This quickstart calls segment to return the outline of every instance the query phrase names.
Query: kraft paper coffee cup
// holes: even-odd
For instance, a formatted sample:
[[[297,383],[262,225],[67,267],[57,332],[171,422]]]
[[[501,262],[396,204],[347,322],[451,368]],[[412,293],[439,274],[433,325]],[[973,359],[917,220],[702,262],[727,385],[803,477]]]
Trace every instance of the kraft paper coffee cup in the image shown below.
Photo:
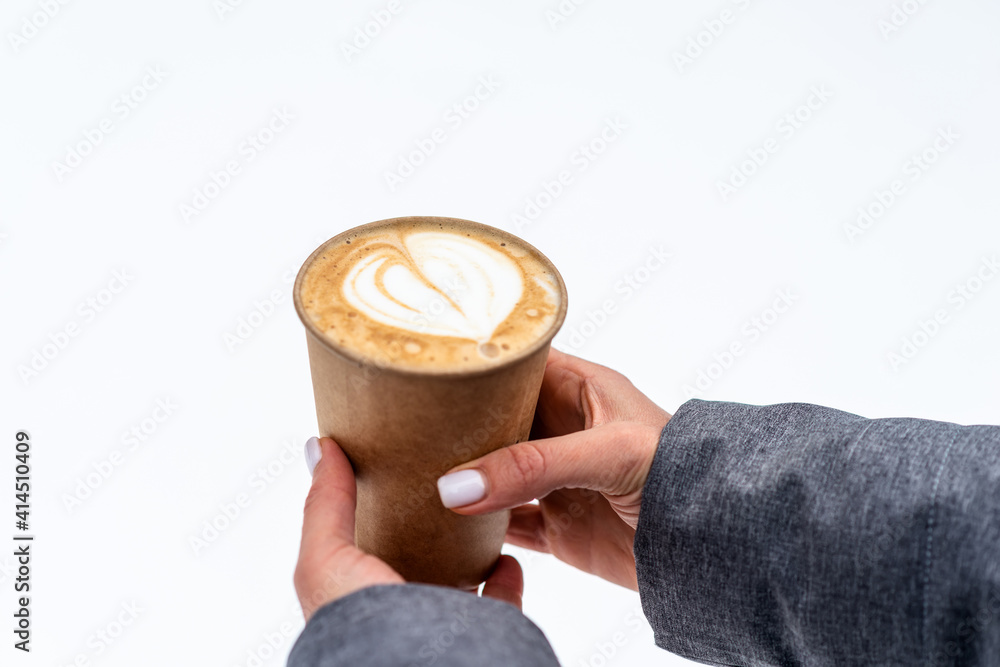
[[[565,284],[549,260],[529,244],[505,232],[472,222],[447,219],[509,240],[524,247],[550,269],[558,285],[560,304],[550,330],[520,353],[491,368],[471,372],[403,369],[393,366],[402,350],[386,349],[380,359],[365,358],[323,336],[304,311],[300,291],[304,276],[313,259],[358,229],[349,230],[325,242],[305,262],[294,285],[294,305],[304,325],[320,434],[335,439],[351,461],[357,480],[356,540],[359,548],[386,561],[408,581],[472,589],[486,579],[497,561],[507,528],[510,512],[499,512],[481,516],[461,516],[442,506],[435,481],[451,468],[505,446],[528,439],[551,341],[565,319],[567,299]]]

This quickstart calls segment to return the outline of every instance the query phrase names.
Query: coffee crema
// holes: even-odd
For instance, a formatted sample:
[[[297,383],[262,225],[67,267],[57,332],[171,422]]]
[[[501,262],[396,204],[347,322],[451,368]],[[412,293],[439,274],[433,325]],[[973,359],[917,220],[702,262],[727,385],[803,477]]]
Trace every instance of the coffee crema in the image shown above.
[[[397,218],[356,228],[324,244],[301,270],[297,286],[297,296],[305,315],[331,344],[381,365],[417,370],[466,371],[500,365],[548,335],[564,312],[558,273],[542,255],[512,235],[484,226],[455,218]]]

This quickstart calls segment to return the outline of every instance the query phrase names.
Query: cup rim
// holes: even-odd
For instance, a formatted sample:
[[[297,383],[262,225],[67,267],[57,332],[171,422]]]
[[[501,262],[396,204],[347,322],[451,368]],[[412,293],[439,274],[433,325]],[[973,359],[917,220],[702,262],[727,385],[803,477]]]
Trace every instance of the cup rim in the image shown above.
[[[548,347],[564,323],[568,306],[568,294],[564,280],[552,261],[532,244],[507,231],[484,224],[465,219],[439,216],[401,216],[366,223],[352,227],[332,237],[318,246],[305,260],[298,271],[293,287],[293,300],[296,311],[308,334],[329,351],[351,362],[377,367],[379,371],[401,375],[442,378],[453,377],[472,377],[493,374],[516,364],[533,355],[543,348]],[[512,244],[521,246],[534,255],[550,269],[556,281],[556,286],[561,298],[555,317],[546,333],[531,344],[502,362],[495,365],[468,370],[419,368],[409,368],[380,363],[376,360],[334,342],[324,335],[307,315],[301,299],[301,286],[308,268],[312,265],[315,259],[328,248],[360,230],[392,224],[401,224],[408,221],[433,222],[439,221],[470,227],[509,240]]]

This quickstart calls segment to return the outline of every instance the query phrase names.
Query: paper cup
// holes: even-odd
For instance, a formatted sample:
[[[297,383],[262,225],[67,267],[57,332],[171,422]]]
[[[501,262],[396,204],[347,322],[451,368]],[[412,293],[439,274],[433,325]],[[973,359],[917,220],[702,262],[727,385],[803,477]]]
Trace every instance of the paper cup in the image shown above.
[[[471,372],[403,369],[393,366],[402,350],[386,349],[380,359],[365,358],[324,336],[305,313],[299,291],[308,266],[331,245],[336,245],[357,229],[349,230],[322,244],[302,266],[294,287],[294,305],[307,330],[307,344],[320,434],[334,439],[343,448],[355,471],[358,492],[356,538],[361,549],[384,560],[407,580],[470,589],[484,581],[497,561],[510,517],[507,511],[472,517],[462,516],[442,507],[435,481],[450,468],[528,438],[551,341],[565,319],[567,297],[564,282],[550,261],[529,244],[508,233],[472,222],[445,218],[448,222],[509,239],[511,243],[525,248],[552,271],[560,294],[560,305],[549,331],[526,349],[495,367]],[[413,222],[415,218],[398,218],[399,223]]]

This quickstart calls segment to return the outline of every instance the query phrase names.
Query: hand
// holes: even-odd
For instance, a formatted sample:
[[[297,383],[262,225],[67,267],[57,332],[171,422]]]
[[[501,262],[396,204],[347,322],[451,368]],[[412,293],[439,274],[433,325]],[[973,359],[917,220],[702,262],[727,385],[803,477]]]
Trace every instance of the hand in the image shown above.
[[[552,349],[545,372],[530,441],[512,445],[456,468],[438,481],[443,503],[459,513],[470,515],[513,508],[506,540],[510,544],[552,554],[568,564],[637,591],[637,580],[632,546],[640,508],[641,496],[658,444],[660,433],[671,417],[635,388],[623,375],[604,367]],[[477,470],[479,475],[467,472],[449,480],[450,474],[465,470]],[[525,504],[539,498],[539,504]]]
[[[312,486],[306,499],[300,553],[294,576],[295,588],[307,622],[317,609],[328,603],[368,586],[405,583],[402,577],[383,561],[358,549],[355,544],[356,485],[353,470],[346,456],[331,438],[314,439],[306,445],[307,462],[315,461]],[[509,556],[502,556],[483,589],[483,595],[511,603],[520,609],[523,584],[521,568],[515,559]]]

